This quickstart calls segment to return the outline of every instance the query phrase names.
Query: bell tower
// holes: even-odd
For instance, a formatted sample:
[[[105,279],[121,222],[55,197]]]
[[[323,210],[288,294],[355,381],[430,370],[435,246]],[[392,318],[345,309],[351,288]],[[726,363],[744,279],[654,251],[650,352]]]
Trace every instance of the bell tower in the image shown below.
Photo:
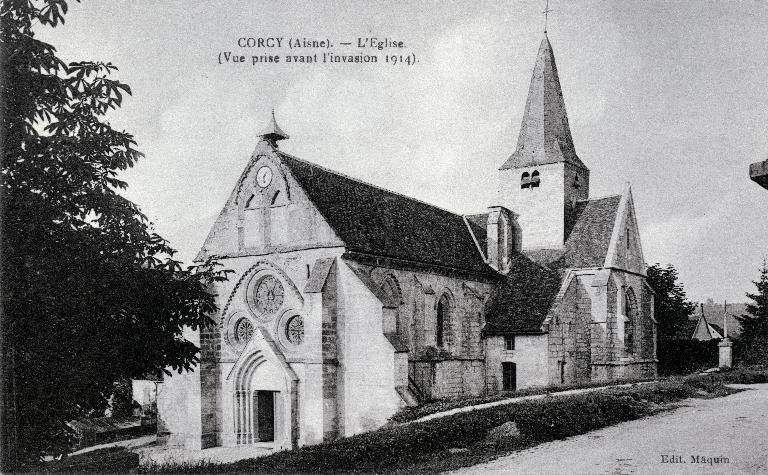
[[[521,229],[522,250],[545,249],[563,249],[567,236],[568,218],[575,202],[589,198],[589,170],[579,158],[574,147],[552,47],[545,32],[538,51],[516,148],[514,152],[499,169],[498,202],[515,213]]]

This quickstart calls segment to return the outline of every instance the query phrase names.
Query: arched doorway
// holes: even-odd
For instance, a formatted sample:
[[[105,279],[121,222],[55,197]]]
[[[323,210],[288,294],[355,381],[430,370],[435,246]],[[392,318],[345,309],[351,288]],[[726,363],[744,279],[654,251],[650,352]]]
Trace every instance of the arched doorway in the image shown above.
[[[247,358],[237,373],[233,393],[233,420],[234,442],[238,445],[261,443],[274,443],[282,446],[283,439],[287,436],[284,426],[286,421],[286,398],[288,394],[284,375],[279,366],[269,361],[262,352],[256,351]]]

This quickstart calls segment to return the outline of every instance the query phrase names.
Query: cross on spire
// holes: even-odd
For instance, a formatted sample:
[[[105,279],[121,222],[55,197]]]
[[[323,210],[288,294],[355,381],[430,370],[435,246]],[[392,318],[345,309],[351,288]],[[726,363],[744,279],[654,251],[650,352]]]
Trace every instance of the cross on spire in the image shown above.
[[[545,9],[542,13],[545,16],[544,33],[547,33],[548,15],[553,10],[548,7],[548,0],[546,0]]]

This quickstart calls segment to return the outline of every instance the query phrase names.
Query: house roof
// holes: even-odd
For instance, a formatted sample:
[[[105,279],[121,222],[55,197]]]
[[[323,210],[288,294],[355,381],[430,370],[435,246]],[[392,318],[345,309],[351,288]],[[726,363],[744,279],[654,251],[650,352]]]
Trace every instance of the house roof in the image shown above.
[[[513,254],[510,269],[505,282],[494,290],[486,308],[487,322],[486,331],[492,333],[535,333],[541,331],[541,327],[560,289],[566,268],[604,267],[621,197],[617,195],[591,200],[578,201],[568,219],[572,226],[563,250],[542,249]]]
[[[540,45],[532,76],[516,149],[500,169],[518,168],[562,162],[567,162],[586,170],[586,167],[576,154],[570,129],[555,60],[551,45],[545,33]]]
[[[723,328],[715,324],[709,323],[709,327],[710,327],[715,330],[716,334],[712,335],[713,337],[714,338],[719,339],[723,337]],[[711,329],[710,332],[711,334]]]
[[[768,160],[754,163],[751,164],[749,169],[750,173],[750,178],[764,188],[768,189]]]
[[[724,313],[727,327],[727,337],[737,339],[740,335],[742,329],[737,317],[746,313],[746,303],[728,303],[726,308],[723,304],[719,304],[711,301],[708,301],[696,306],[693,314],[690,318],[697,322],[703,311],[709,323],[717,328],[721,335],[724,330],[722,327]],[[694,327],[691,327],[691,331],[686,334],[687,338],[691,335]]]
[[[495,271],[485,263],[462,216],[420,201],[375,186],[278,151],[278,155],[323,217],[353,255],[357,253],[384,257],[466,272],[497,275]]]

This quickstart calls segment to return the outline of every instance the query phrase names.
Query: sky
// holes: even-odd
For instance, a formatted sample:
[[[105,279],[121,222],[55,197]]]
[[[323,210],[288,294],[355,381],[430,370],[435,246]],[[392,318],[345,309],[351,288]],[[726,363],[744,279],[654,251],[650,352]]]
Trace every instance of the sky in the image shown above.
[[[71,4],[64,26],[36,28],[38,38],[55,45],[64,61],[110,61],[120,68],[115,77],[131,86],[133,94],[109,119],[114,127],[133,133],[146,158],[121,176],[131,185],[124,195],[136,202],[187,262],[196,254],[250,156],[273,107],[280,127],[292,137],[279,145],[285,152],[458,213],[480,213],[496,201],[497,169],[514,150],[538,46],[542,38],[544,1],[207,1],[87,0]],[[591,197],[621,193],[625,183],[631,182],[646,263],[674,264],[690,299],[743,302],[768,251],[768,192],[749,180],[748,164],[768,159],[768,3],[764,0],[720,1],[550,1],[548,25],[577,154],[590,169]],[[417,64],[250,64],[251,54],[309,54],[325,50],[239,48],[237,39],[268,37],[329,39],[335,52],[372,52],[337,44],[371,36],[405,42],[404,53],[416,55]],[[247,64],[218,64],[222,52],[247,55]]]

